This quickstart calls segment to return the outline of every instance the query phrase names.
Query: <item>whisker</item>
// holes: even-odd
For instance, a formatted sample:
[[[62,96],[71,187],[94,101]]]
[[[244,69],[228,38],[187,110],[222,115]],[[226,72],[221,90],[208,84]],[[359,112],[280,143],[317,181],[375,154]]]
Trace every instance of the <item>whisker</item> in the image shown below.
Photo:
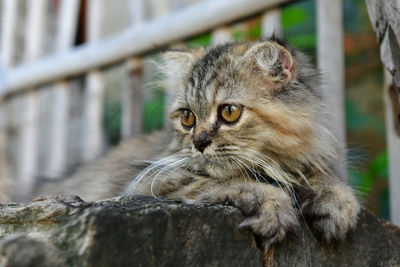
[[[150,191],[153,197],[157,198],[157,197],[154,193],[154,192],[153,188],[156,181],[159,176],[164,173],[173,168],[178,168],[187,163],[188,160],[186,159],[182,159],[177,161],[176,161],[172,164],[164,167],[160,170],[157,172],[152,181],[150,187]]]
[[[125,197],[130,196],[137,185],[150,173],[161,166],[167,165],[172,163],[176,161],[179,157],[183,156],[182,152],[177,152],[179,153],[176,153],[161,159],[153,162],[147,167],[139,173],[136,177],[131,183],[126,191],[124,192],[123,197]]]

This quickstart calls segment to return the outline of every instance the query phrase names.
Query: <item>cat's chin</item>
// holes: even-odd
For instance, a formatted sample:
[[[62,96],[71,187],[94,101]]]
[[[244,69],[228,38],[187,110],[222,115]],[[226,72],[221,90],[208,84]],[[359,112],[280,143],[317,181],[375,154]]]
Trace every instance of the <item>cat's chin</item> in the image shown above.
[[[192,170],[196,173],[200,173],[207,176],[217,179],[225,179],[234,177],[240,171],[234,166],[228,162],[220,159],[216,159],[205,155],[200,155],[194,158],[192,166]]]

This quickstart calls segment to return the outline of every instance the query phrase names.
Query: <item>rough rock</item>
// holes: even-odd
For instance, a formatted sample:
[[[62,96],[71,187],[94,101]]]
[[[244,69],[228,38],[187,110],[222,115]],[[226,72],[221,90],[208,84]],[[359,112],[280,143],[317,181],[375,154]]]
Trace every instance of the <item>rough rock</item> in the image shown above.
[[[66,266],[64,257],[61,254],[57,248],[52,245],[30,238],[25,235],[21,234],[13,234],[4,238],[0,242],[0,266],[31,266],[52,267],[57,266],[62,267]]]
[[[400,229],[382,220],[376,218],[365,210],[361,213],[358,227],[345,241],[327,244],[317,240],[307,226],[303,226],[303,232],[295,236],[291,236],[265,253],[262,249],[262,241],[247,230],[240,231],[235,228],[244,218],[236,208],[228,206],[196,206],[146,197],[134,197],[128,200],[111,199],[99,202],[88,203],[75,196],[59,197],[43,198],[30,203],[22,204],[13,203],[0,205],[0,255],[1,266],[79,266],[247,266],[343,266],[392,266],[400,263]]]

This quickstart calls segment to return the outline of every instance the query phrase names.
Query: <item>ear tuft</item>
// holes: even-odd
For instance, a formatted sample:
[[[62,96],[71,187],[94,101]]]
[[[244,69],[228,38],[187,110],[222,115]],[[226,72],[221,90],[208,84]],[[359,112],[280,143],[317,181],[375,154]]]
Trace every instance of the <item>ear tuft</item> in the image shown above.
[[[184,50],[174,50],[166,52],[163,57],[164,59],[165,66],[167,72],[178,74],[181,73],[186,72],[200,56],[204,54],[204,50],[205,49],[201,48],[200,49]]]
[[[165,67],[168,68],[168,71],[174,72],[178,71],[179,72],[186,69],[194,61],[194,57],[191,53],[184,51],[168,51],[163,56],[165,64]]]

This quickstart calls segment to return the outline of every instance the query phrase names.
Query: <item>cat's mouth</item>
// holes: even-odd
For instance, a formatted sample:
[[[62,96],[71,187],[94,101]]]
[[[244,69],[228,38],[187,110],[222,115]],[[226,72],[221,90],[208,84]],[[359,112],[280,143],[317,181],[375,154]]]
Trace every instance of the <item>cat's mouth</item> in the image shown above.
[[[211,156],[204,154],[200,154],[202,155],[197,155],[193,157],[192,162],[188,168],[192,174],[209,176],[217,178],[228,178],[234,176],[239,170],[229,162],[225,159]]]

